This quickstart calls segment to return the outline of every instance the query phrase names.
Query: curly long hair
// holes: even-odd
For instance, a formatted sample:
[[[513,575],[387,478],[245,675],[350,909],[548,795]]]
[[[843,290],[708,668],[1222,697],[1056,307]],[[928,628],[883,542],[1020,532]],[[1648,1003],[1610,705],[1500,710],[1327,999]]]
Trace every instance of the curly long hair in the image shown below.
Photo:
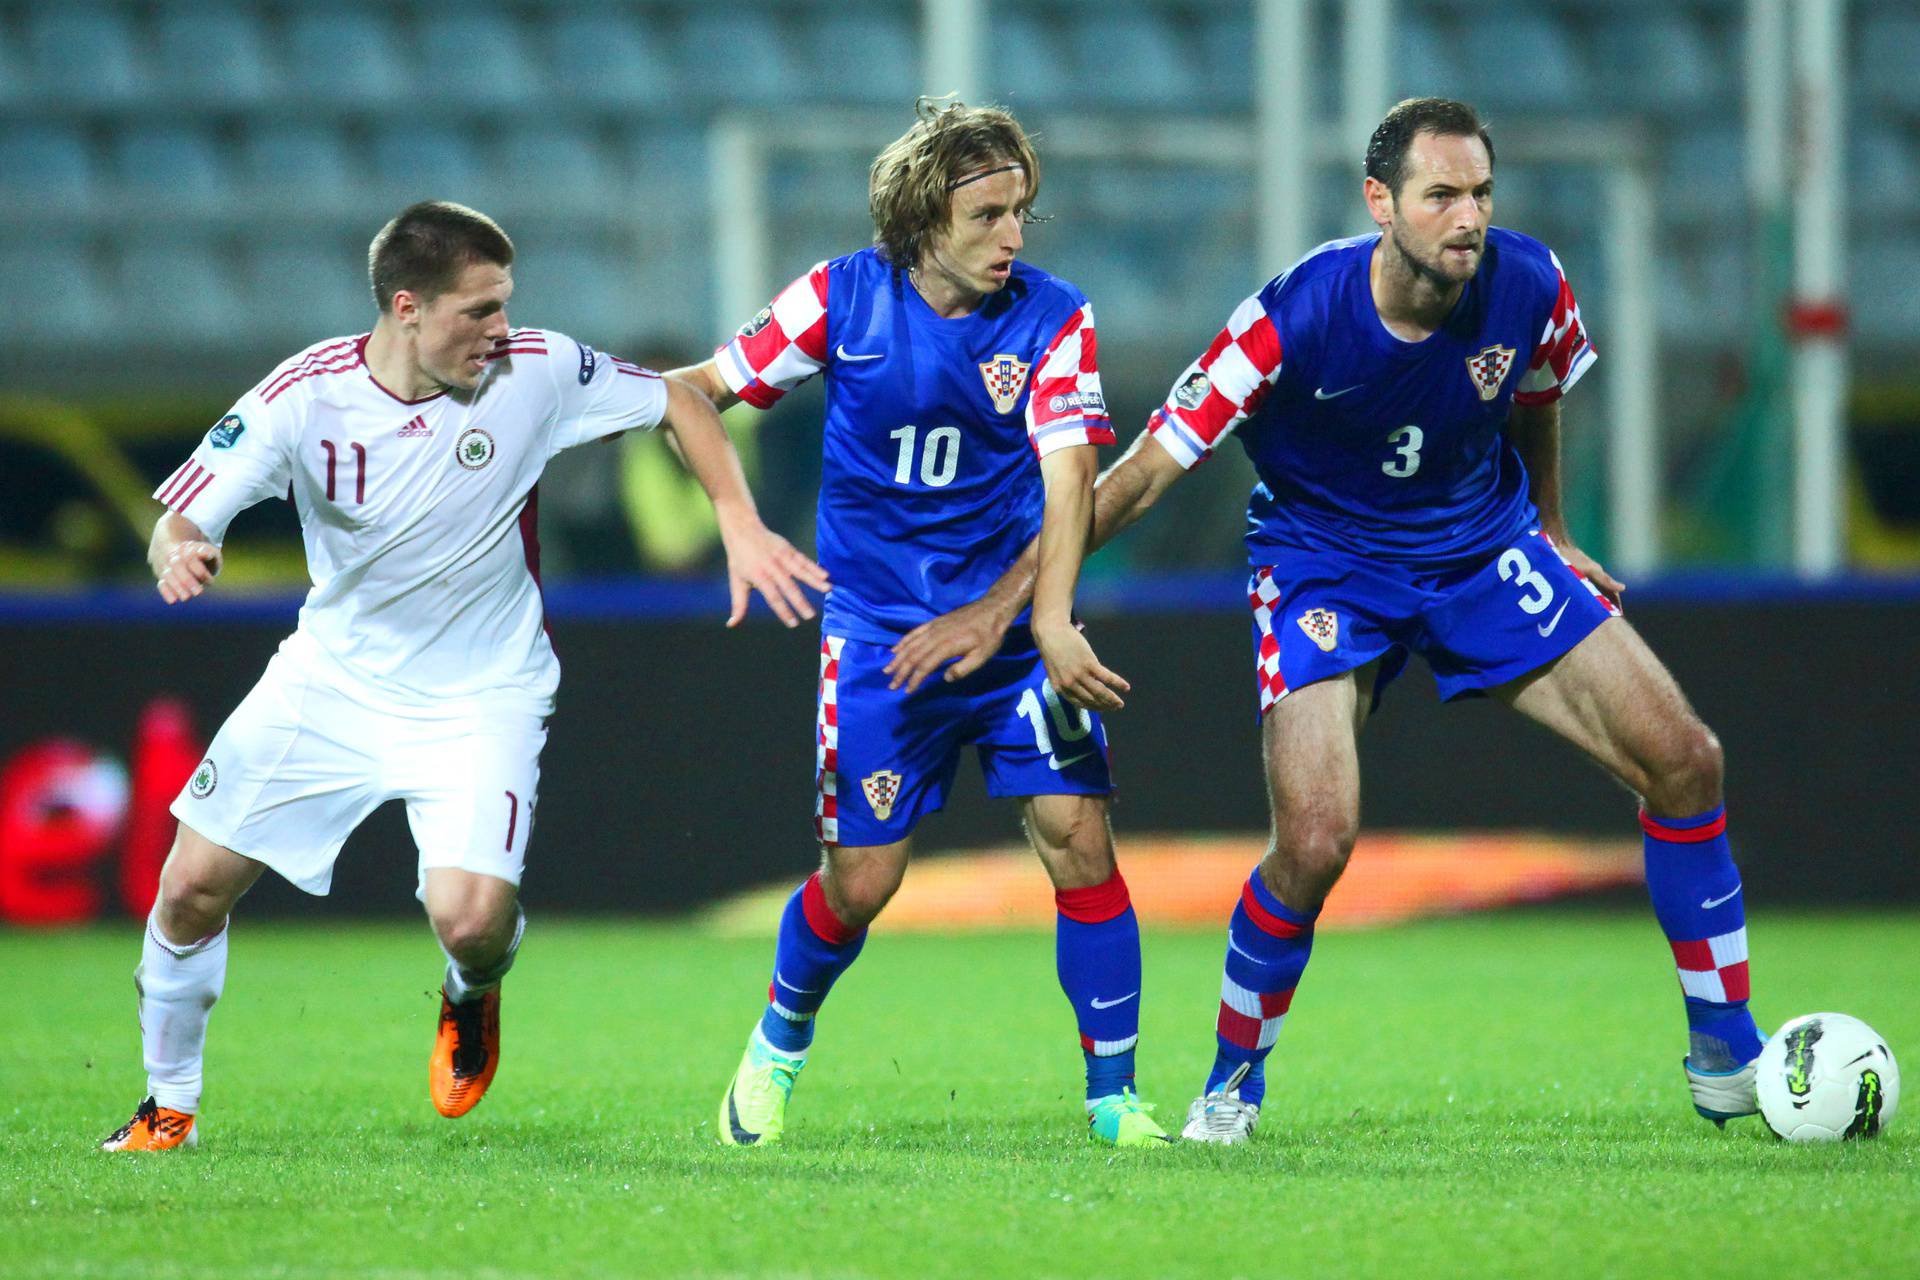
[[[950,227],[952,192],[963,180],[993,167],[1018,165],[1026,174],[1026,191],[1019,211],[1024,221],[1038,221],[1031,211],[1040,189],[1040,164],[1029,137],[1013,115],[999,106],[969,107],[951,98],[919,98],[915,104],[915,124],[879,154],[870,168],[869,201],[877,245],[886,260],[900,270],[913,267],[929,237]]]

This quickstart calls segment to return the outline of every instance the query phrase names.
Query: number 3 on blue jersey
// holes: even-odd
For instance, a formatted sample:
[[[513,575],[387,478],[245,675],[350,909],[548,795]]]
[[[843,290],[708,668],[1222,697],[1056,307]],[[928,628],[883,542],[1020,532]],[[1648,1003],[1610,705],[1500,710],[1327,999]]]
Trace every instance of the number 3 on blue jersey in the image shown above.
[[[1424,434],[1419,426],[1410,424],[1397,429],[1388,436],[1387,443],[1397,448],[1397,457],[1382,464],[1383,473],[1394,478],[1408,478],[1418,471],[1421,462],[1420,451],[1424,441]]]
[[[961,436],[960,428],[949,426],[931,429],[925,437],[919,468],[921,482],[930,487],[945,487],[955,479],[958,470]],[[888,434],[890,438],[900,442],[894,479],[900,484],[911,484],[918,427],[908,424]]]

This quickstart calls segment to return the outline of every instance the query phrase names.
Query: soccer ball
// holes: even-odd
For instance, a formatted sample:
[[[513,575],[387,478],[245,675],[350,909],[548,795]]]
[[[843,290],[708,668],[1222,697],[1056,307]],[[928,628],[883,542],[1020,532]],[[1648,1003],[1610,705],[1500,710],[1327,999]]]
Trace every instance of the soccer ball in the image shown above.
[[[1757,1061],[1757,1099],[1764,1121],[1778,1137],[1791,1141],[1829,1141],[1876,1136],[1894,1119],[1899,1095],[1899,1072],[1892,1054],[1879,1034],[1857,1018],[1827,1011],[1791,1019],[1765,1044]]]

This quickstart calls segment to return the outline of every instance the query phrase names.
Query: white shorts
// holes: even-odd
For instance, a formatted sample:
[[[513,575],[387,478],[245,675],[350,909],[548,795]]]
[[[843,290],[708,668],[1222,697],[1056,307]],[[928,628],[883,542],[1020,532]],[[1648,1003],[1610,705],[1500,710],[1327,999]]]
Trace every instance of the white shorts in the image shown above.
[[[457,868],[520,883],[537,794],[540,754],[546,739],[545,718],[514,699],[470,700],[449,708],[400,707],[380,700],[379,694],[332,665],[296,660],[283,651],[272,658],[262,678],[218,731],[204,759],[171,807],[176,818],[206,838],[269,867],[309,894],[325,895],[344,840],[376,807],[392,799],[402,799],[419,856],[420,887],[429,868]]]

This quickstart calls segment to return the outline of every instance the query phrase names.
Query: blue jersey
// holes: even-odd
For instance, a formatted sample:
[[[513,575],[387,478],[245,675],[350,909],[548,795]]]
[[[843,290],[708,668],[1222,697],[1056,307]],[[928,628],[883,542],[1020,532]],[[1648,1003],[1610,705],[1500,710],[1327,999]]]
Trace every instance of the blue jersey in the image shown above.
[[[1248,557],[1254,565],[1270,565],[1300,553],[1331,549],[1424,571],[1464,565],[1499,553],[1536,520],[1525,469],[1504,431],[1512,404],[1548,404],[1573,385],[1596,357],[1558,260],[1543,244],[1519,233],[1490,227],[1482,264],[1440,329],[1420,342],[1403,341],[1385,329],[1372,299],[1369,267],[1379,234],[1323,244],[1242,304],[1206,352],[1185,371],[1149,424],[1157,441],[1181,464],[1191,468],[1235,428],[1261,480],[1249,501]]]
[[[924,622],[979,598],[1040,531],[1045,493],[1037,460],[1056,448],[1114,441],[1099,383],[1093,312],[1079,289],[1018,261],[1006,285],[968,316],[945,320],[931,310],[903,273],[869,249],[820,264],[791,285],[717,353],[716,364],[730,389],[763,409],[816,372],[827,374],[823,477],[818,505],[817,558],[834,582],[822,622],[826,633],[885,645]]]

